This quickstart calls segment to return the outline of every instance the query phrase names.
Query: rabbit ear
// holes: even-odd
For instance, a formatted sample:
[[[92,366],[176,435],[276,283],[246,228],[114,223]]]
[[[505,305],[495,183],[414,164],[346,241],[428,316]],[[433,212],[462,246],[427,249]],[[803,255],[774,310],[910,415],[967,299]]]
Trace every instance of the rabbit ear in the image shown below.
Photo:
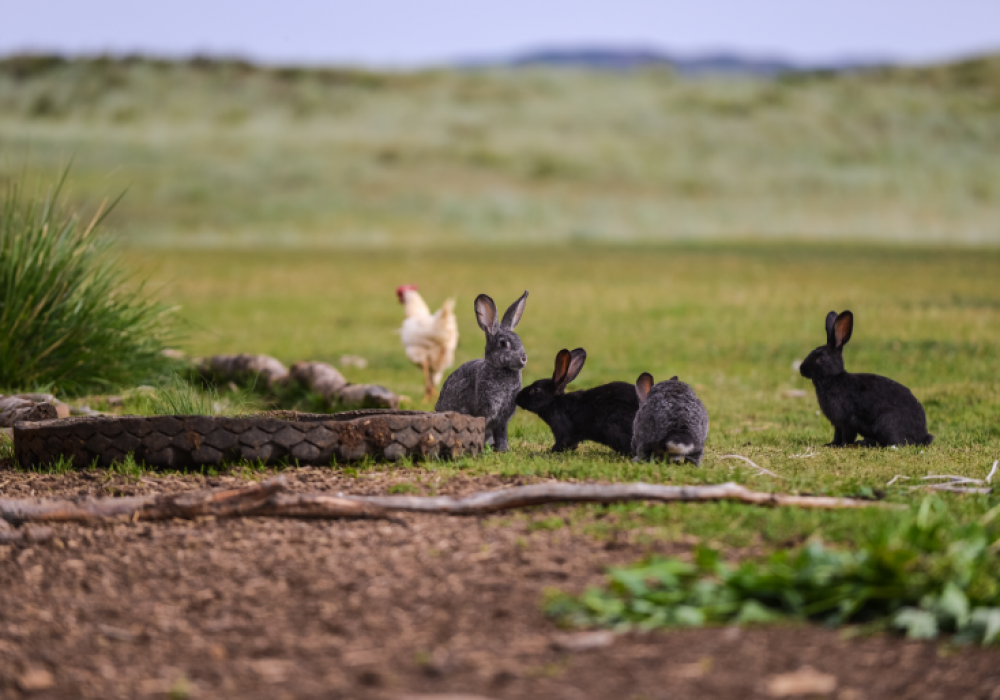
[[[835,321],[833,330],[834,342],[834,348],[840,348],[850,340],[853,328],[853,314],[849,311],[845,311],[838,315]]]
[[[586,351],[582,348],[577,348],[570,353],[571,358],[569,363],[569,367],[563,383],[567,385],[573,381],[578,375],[582,369],[586,360]]]
[[[837,318],[837,312],[832,311],[827,314],[825,325],[826,323],[827,342],[830,347],[834,347],[834,324]]]
[[[524,311],[528,294],[527,289],[521,297],[508,308],[505,313],[502,320],[501,325],[504,329],[512,330],[516,327]]]
[[[675,375],[670,378],[670,381],[678,380],[678,376],[676,375]]]
[[[484,294],[480,294],[476,299],[474,305],[478,324],[482,330],[489,335],[494,333],[498,330],[497,319],[497,312],[495,304],[491,298]]]
[[[552,379],[557,388],[566,382],[564,381],[568,370],[571,358],[571,353],[566,349],[562,349],[557,354],[555,361],[555,367]]]
[[[640,405],[642,405],[646,400],[654,382],[652,375],[648,373],[644,372],[639,377],[636,382],[636,391]]]

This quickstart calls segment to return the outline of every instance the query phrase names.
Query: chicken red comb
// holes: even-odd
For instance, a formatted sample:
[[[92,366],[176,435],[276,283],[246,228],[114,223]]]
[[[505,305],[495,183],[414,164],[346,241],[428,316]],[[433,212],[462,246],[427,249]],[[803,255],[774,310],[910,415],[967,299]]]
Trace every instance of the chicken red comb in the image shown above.
[[[401,285],[396,289],[396,293],[400,303],[404,303],[404,292],[411,290],[417,290],[417,285],[411,285]]]

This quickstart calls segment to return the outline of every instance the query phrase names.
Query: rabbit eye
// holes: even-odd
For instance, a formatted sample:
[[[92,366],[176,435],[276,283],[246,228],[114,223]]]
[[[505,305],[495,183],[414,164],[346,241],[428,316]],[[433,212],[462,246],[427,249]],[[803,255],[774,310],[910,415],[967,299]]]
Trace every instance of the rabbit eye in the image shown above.
[[[505,348],[506,349],[510,347],[510,342],[506,340],[502,340],[504,341],[501,341],[501,347]]]

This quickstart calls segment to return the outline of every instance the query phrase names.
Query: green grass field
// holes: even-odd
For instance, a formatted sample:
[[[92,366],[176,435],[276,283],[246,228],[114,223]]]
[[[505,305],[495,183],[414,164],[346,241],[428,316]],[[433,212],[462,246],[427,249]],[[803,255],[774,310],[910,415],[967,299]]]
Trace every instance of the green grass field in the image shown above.
[[[481,356],[483,340],[472,313],[474,295],[486,291],[504,308],[526,288],[531,292],[520,332],[529,355],[525,382],[550,374],[557,350],[585,346],[589,360],[575,387],[636,378],[644,370],[663,380],[675,373],[696,388],[713,418],[704,468],[635,465],[593,445],[557,458],[544,453],[552,439],[542,421],[520,411],[512,421],[513,452],[413,471],[414,483],[455,471],[683,483],[737,481],[765,489],[845,495],[874,493],[895,475],[957,474],[983,478],[1000,454],[1000,287],[998,58],[951,66],[850,76],[809,76],[777,81],[684,81],[662,72],[610,75],[544,71],[392,75],[147,62],[0,63],[0,179],[51,175],[75,155],[69,193],[85,210],[128,185],[128,194],[110,221],[128,247],[127,263],[153,279],[166,303],[178,306],[189,354],[248,352],[337,363],[342,353],[364,356],[370,365],[343,371],[353,382],[376,382],[418,399],[422,374],[406,362],[396,331],[403,317],[392,290],[414,282],[435,309],[447,295],[458,298],[461,362]],[[935,443],[924,450],[830,450],[817,447],[833,436],[808,384],[791,366],[824,340],[824,314],[850,308],[857,319],[846,353],[848,370],[883,373],[910,386],[926,408]],[[824,513],[723,505],[581,508],[570,524],[602,537],[624,527],[654,538],[691,536],[735,546],[791,543],[818,531],[831,540],[851,539],[895,514],[882,511]],[[957,523],[977,517],[997,501],[994,496],[941,496]],[[720,456],[738,453],[783,476],[777,481]],[[915,505],[924,496],[904,487],[889,489],[891,499]]]
[[[461,339],[455,364],[480,356],[484,342],[471,308],[475,293],[487,291],[505,307],[525,288],[532,292],[519,331],[530,357],[524,382],[551,375],[554,356],[561,347],[586,347],[589,361],[574,386],[584,388],[612,380],[633,381],[644,370],[663,380],[675,373],[698,389],[713,422],[703,468],[636,465],[597,445],[584,445],[575,455],[550,456],[550,430],[535,416],[519,411],[512,423],[513,453],[432,466],[433,477],[457,472],[527,474],[558,478],[713,483],[732,479],[760,488],[844,495],[873,493],[897,474],[913,477],[944,473],[983,478],[1000,454],[1000,389],[995,378],[1000,364],[1000,290],[987,282],[1000,276],[1000,253],[991,251],[888,249],[773,244],[634,247],[587,245],[573,248],[533,249],[529,255],[506,249],[405,252],[176,252],[136,257],[171,282],[164,291],[189,323],[189,350],[196,354],[239,351],[272,354],[287,362],[305,358],[336,362],[343,353],[363,356],[371,362],[365,370],[344,369],[350,380],[378,382],[420,400],[421,371],[407,363],[395,331],[403,315],[392,291],[398,283],[417,282],[433,307],[449,294],[457,296]],[[848,370],[884,373],[910,386],[924,404],[936,441],[931,447],[890,450],[835,450],[818,447],[832,438],[832,428],[820,414],[811,386],[791,366],[824,340],[824,313],[847,308],[856,314],[855,334],[845,352]],[[632,526],[660,528],[661,537],[688,533],[746,544],[760,537],[782,543],[821,528],[834,540],[858,533],[859,523],[896,516],[884,513],[769,511],[730,505],[622,509]],[[995,498],[948,496],[965,518],[983,513]],[[730,452],[742,455],[785,478],[757,477],[737,460],[718,460]],[[889,490],[894,500],[916,503],[924,494],[908,494],[904,483]],[[585,527],[602,531],[610,526],[587,517]],[[804,399],[784,395],[793,389],[806,389]]]

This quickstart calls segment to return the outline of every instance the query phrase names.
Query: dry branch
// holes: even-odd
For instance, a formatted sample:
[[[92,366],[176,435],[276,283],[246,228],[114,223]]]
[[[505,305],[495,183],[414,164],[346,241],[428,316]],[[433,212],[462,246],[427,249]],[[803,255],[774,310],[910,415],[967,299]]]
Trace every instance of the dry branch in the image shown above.
[[[902,506],[847,498],[804,496],[756,492],[732,482],[705,486],[670,486],[641,483],[604,485],[594,484],[545,483],[477,493],[464,497],[351,496],[316,493],[287,493],[285,477],[275,477],[264,482],[233,489],[209,491],[205,490],[140,497],[94,499],[78,501],[59,499],[20,499],[0,498],[0,524],[73,522],[87,524],[163,520],[175,518],[260,516],[332,519],[343,518],[369,518],[388,519],[391,511],[423,512],[456,515],[475,515],[523,507],[557,503],[609,503],[634,500],[669,502],[733,501],[765,506],[793,506],[824,509],[874,507],[906,508]],[[31,537],[0,528],[1,538],[10,541]]]
[[[273,391],[284,385],[294,382],[321,396],[328,405],[341,404],[348,406],[399,409],[399,395],[382,386],[370,384],[350,384],[337,369],[326,363],[305,361],[294,363],[289,370],[278,359],[265,355],[240,354],[236,355],[218,355],[196,361],[197,369],[204,378],[216,381],[231,381],[244,384],[256,382],[258,377],[263,379],[267,389]]]
[[[639,482],[628,484],[588,484],[548,483],[523,486],[497,491],[475,493],[464,498],[395,496],[346,496],[344,497],[380,506],[391,511],[431,512],[455,515],[474,515],[522,507],[558,503],[575,503],[580,502],[603,503],[637,500],[668,502],[676,501],[683,502],[733,501],[765,506],[791,506],[826,509],[871,507],[906,508],[906,506],[846,498],[791,495],[753,491],[733,482],[703,486],[674,486],[649,484]]]
[[[45,522],[74,522],[88,524],[116,522],[165,520],[175,518],[189,519],[204,516],[226,517],[257,516],[340,518],[385,518],[385,511],[377,506],[320,494],[282,494],[286,487],[285,477],[276,477],[261,483],[253,483],[240,488],[210,491],[206,490],[138,497],[92,499],[80,501],[57,499],[18,499],[0,498],[0,518],[10,523]]]
[[[337,403],[339,391],[348,385],[347,381],[337,369],[328,364],[320,362],[310,362],[305,361],[294,363],[289,370],[291,379],[308,388],[321,396],[329,404]]]
[[[274,358],[266,355],[239,354],[237,355],[217,355],[200,361],[198,367],[203,376],[222,381],[234,381],[243,383],[256,382],[258,377],[264,380],[265,385],[270,388],[285,381],[289,375],[289,371],[281,362]]]
[[[11,427],[16,422],[23,421],[34,422],[52,419],[59,417],[59,411],[55,404],[47,401],[41,402],[19,396],[0,396],[0,427]]]
[[[989,494],[993,492],[993,488],[989,486],[993,477],[997,471],[1000,460],[993,462],[991,470],[985,479],[978,479],[956,475],[939,475],[933,474],[921,477],[921,481],[947,480],[943,483],[931,484],[923,484],[909,487],[909,490],[928,489],[958,493]],[[891,485],[901,478],[909,481],[910,477],[896,474],[886,485]],[[969,487],[962,484],[986,484],[987,486]]]

